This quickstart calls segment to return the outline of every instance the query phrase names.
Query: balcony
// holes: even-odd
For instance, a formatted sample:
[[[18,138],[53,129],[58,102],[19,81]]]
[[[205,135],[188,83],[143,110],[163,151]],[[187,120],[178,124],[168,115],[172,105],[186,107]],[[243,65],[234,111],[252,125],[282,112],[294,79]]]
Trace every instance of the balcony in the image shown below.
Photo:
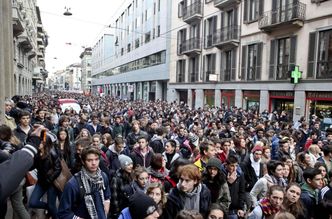
[[[32,52],[31,50],[28,54],[27,52],[28,59],[31,59],[35,57],[36,56],[36,52],[32,50]]]
[[[202,5],[200,1],[198,1],[190,5],[183,8],[183,21],[189,24],[198,20],[202,19]]]
[[[204,77],[205,82],[214,82],[218,81],[218,75],[217,75],[215,70],[207,70],[205,73],[205,79]]]
[[[13,2],[12,9],[13,28],[13,35],[16,37],[20,35],[24,31],[24,27],[23,20],[19,6],[17,2]]]
[[[300,2],[296,2],[298,3],[292,3],[284,6],[273,11],[269,11],[264,13],[262,17],[260,17],[258,23],[259,27],[262,31],[269,32],[285,28],[300,28],[303,26],[305,18],[306,9],[306,5]]]
[[[239,40],[240,26],[229,26],[231,27],[226,27],[219,29],[214,33],[212,35],[212,45],[217,47],[221,49],[227,50],[238,46],[239,44]]]
[[[198,82],[199,77],[198,70],[197,72],[193,72],[189,74],[189,82]]]
[[[38,45],[42,45],[43,43],[43,38],[39,36],[37,38],[37,43]]]
[[[43,80],[43,77],[41,73],[34,73],[32,77],[32,79],[37,80]]]
[[[42,52],[40,51],[37,52],[37,57],[43,57],[44,56]]]
[[[182,56],[182,54],[190,56],[195,56],[201,53],[201,39],[199,38],[192,38],[183,42],[179,45],[179,51]]]
[[[222,9],[230,7],[241,2],[240,0],[214,0],[214,6],[220,9]]]
[[[18,46],[22,48],[25,52],[27,52],[31,51],[33,47],[32,44],[32,43],[29,38],[26,34],[25,31],[23,34],[19,36],[17,42],[18,42]]]

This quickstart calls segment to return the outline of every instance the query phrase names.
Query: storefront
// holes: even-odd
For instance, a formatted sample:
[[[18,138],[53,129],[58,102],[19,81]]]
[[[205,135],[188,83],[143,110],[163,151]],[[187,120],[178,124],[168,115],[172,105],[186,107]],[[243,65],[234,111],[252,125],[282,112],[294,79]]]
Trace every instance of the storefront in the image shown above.
[[[181,102],[187,104],[188,100],[188,91],[186,90],[178,90],[180,104]]]
[[[254,111],[259,110],[260,95],[260,91],[243,91],[243,103],[242,105],[245,110],[249,110],[249,109]]]
[[[235,106],[235,90],[223,90],[221,93],[221,101],[222,105],[229,109],[230,107]]]
[[[209,105],[210,107],[215,105],[215,90],[204,90],[204,103],[205,105]]]
[[[306,114],[311,120],[312,116],[312,115],[316,115],[317,117],[321,119],[322,123],[322,125],[321,123],[322,128],[326,128],[330,126],[332,123],[332,114],[331,116],[332,110],[332,92],[307,92],[306,95]]]
[[[270,91],[269,104],[269,112],[276,111],[277,111],[280,115],[281,111],[286,111],[289,116],[289,117],[291,120],[293,116],[294,104],[294,92],[292,91]]]

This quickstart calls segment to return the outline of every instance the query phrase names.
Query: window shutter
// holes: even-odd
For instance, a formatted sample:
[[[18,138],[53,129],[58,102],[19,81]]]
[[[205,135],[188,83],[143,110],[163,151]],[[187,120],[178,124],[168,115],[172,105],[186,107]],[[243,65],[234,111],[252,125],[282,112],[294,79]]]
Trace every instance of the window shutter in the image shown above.
[[[219,73],[219,77],[220,81],[224,81],[224,67],[223,56],[223,52],[220,52],[220,64]]]
[[[269,75],[269,79],[274,79],[275,77],[276,65],[275,54],[276,56],[275,52],[276,53],[277,40],[271,40],[270,56],[270,60]]]
[[[185,58],[182,62],[182,81],[185,82],[186,81],[185,77],[186,73],[186,62]]]
[[[273,24],[277,22],[277,18],[279,15],[279,13],[273,13],[274,12],[276,12],[277,8],[277,0],[272,0],[272,23]]]
[[[294,68],[296,64],[296,48],[297,36],[294,36],[290,38],[290,55],[289,66],[289,70],[295,69]]]
[[[259,0],[259,4],[258,8],[259,6],[259,11],[257,12],[259,12],[258,16],[261,17],[264,13],[264,0]]]
[[[308,59],[307,76],[309,78],[313,78],[315,74],[314,73],[315,66],[316,60],[315,61],[316,55],[316,32],[313,32],[309,34],[309,44]]]
[[[177,33],[177,54],[180,55],[181,53],[181,44],[180,46],[181,42],[180,39],[181,41],[181,31],[180,29]]]
[[[231,75],[232,73],[231,77],[231,80],[235,80],[236,78],[236,48],[232,50],[232,62]]]
[[[209,63],[205,60],[207,59],[207,55],[204,55],[203,58],[203,74],[202,74],[204,78],[203,77],[203,81],[208,81],[208,76],[207,72],[209,68],[210,67],[206,66],[205,67],[206,63]]]
[[[215,70],[216,72],[216,54],[214,54],[216,53],[212,54],[211,59],[212,57],[212,64],[211,68],[210,68],[213,73],[216,74]]]
[[[261,80],[261,76],[262,60],[262,55],[263,43],[258,43],[257,46],[257,57],[256,72],[255,79],[257,80]]]
[[[245,80],[246,78],[246,70],[247,70],[246,66],[247,52],[247,47],[249,46],[242,46],[242,55],[241,70],[241,80]]]
[[[234,20],[233,26],[237,26],[238,24],[238,9],[236,6],[234,9],[234,15],[233,22]]]
[[[176,82],[180,82],[180,60],[178,60],[176,64]]]
[[[182,3],[184,3],[182,0],[180,3],[179,1],[178,8],[178,18],[181,18],[183,15],[183,10],[184,4]]]
[[[216,32],[217,28],[217,16],[214,16],[213,19],[213,30],[212,34]]]
[[[208,37],[209,33],[208,29],[207,20],[208,19],[204,20],[204,28],[203,28],[205,33],[204,36],[205,36],[204,39],[204,48],[207,48],[208,46]]]
[[[244,0],[244,8],[243,19],[243,23],[246,23],[244,24],[248,23],[248,0]]]

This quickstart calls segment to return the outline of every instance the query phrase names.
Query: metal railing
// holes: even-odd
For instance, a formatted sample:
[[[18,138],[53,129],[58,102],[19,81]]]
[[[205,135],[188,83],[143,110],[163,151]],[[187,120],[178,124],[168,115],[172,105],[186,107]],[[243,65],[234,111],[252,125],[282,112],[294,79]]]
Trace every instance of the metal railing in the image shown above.
[[[235,0],[214,0],[214,5],[218,5],[222,3],[231,2],[235,2]]]
[[[210,75],[212,75],[216,74],[216,71],[214,70],[209,70],[205,71],[205,81],[208,82],[210,81]]]
[[[198,82],[199,76],[199,74],[197,70],[196,72],[190,73],[189,76],[189,82]]]
[[[302,22],[305,18],[306,6],[305,4],[300,2],[295,2],[297,3],[292,3],[281,7],[275,10],[270,11],[266,12],[260,17],[258,22],[259,28],[267,27],[268,26],[294,20],[302,20]]]
[[[289,74],[289,70],[290,68],[288,64],[279,64],[278,66],[277,64],[276,75],[276,79],[279,80],[284,80],[288,79],[290,75]]]
[[[318,61],[317,64],[317,74],[316,78],[332,78],[332,62],[330,61]]]
[[[231,81],[231,71],[232,73],[231,69],[226,69],[222,72],[224,73],[222,79],[223,77],[223,81]]]
[[[212,39],[212,44],[214,45],[223,43],[227,41],[234,40],[239,40],[239,34],[240,26],[236,25],[237,26],[232,26],[226,27],[219,29],[213,34]]]
[[[202,14],[202,5],[200,1],[198,1],[194,2],[194,3],[183,8],[183,20],[185,20],[196,14]]]
[[[177,81],[178,83],[185,82],[185,74],[181,72],[182,73],[177,74]]]
[[[181,54],[194,50],[200,50],[201,48],[201,39],[199,38],[192,38],[190,39],[189,39],[183,42],[179,45],[179,50]]]

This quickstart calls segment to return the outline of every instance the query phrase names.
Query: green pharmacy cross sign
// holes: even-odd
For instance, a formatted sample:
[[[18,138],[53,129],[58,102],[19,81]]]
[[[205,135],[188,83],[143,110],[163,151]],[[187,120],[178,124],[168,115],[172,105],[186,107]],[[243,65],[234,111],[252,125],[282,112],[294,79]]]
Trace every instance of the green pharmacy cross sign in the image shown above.
[[[300,83],[299,82],[302,77],[302,71],[299,71],[299,66],[295,66],[294,68],[295,69],[291,71],[291,83],[296,84]]]

